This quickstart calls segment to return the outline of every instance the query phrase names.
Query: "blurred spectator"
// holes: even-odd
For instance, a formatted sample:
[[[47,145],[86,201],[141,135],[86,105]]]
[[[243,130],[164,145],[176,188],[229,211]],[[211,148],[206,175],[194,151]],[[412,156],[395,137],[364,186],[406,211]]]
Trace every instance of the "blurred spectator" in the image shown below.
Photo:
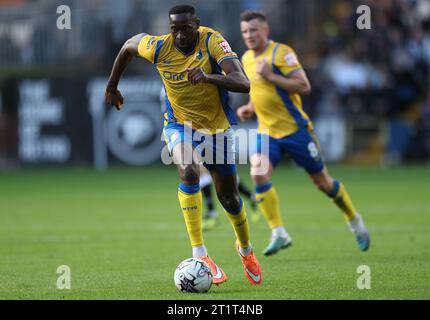
[[[386,158],[389,163],[398,163],[408,158],[413,159],[428,157],[424,147],[430,139],[428,127],[429,113],[419,111],[423,108],[425,97],[429,95],[430,43],[430,6],[428,1],[413,0],[385,0],[381,1],[367,1],[372,13],[372,30],[358,30],[355,23],[357,16],[354,9],[361,3],[349,2],[340,2],[335,6],[331,17],[325,17],[323,42],[319,49],[320,55],[319,64],[315,67],[321,70],[324,81],[312,81],[318,92],[322,93],[321,100],[326,101],[325,95],[334,90],[340,98],[347,114],[367,114],[386,118],[389,122]],[[318,104],[317,108],[327,107],[324,104]],[[411,148],[412,138],[416,148]],[[420,149],[418,153],[411,150]],[[317,114],[322,111],[315,110]]]

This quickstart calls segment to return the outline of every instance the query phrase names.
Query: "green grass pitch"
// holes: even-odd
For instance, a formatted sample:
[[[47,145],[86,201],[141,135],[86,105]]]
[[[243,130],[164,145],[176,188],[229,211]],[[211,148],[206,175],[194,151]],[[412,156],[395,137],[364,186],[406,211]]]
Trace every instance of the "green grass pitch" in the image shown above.
[[[212,257],[225,270],[230,280],[219,287],[213,286],[208,294],[183,294],[176,291],[173,282],[173,273],[178,263],[192,254],[177,200],[178,177],[174,168],[161,166],[146,168],[113,168],[102,174],[88,169],[30,169],[0,173],[0,299],[430,299],[430,168],[422,166],[406,167],[384,170],[379,168],[331,166],[332,174],[345,183],[357,207],[364,217],[372,236],[372,245],[367,253],[360,252],[338,209],[316,189],[303,171],[284,164],[275,173],[273,181],[279,193],[284,221],[294,241],[294,246],[270,258],[263,257],[261,252],[267,244],[270,233],[264,221],[251,225],[252,241],[263,268],[263,286],[252,287],[245,278],[240,261],[235,252],[233,230],[221,212],[221,224],[218,229],[205,233],[206,244]],[[371,290],[359,290],[356,286],[358,265],[369,265],[371,272]],[[71,269],[71,290],[56,289],[59,265],[68,265]],[[241,178],[250,183],[246,168],[240,168]]]

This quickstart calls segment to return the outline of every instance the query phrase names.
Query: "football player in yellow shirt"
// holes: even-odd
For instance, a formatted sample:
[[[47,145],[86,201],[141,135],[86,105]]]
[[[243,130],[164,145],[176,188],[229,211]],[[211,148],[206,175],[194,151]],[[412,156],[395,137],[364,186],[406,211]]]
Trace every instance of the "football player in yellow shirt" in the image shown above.
[[[250,119],[255,112],[259,125],[257,139],[257,147],[251,158],[251,175],[256,188],[256,197],[258,205],[272,230],[271,240],[264,252],[265,256],[272,255],[292,244],[291,238],[285,230],[280,213],[278,194],[270,181],[273,170],[279,162],[284,154],[291,156],[296,163],[305,169],[316,186],[329,197],[341,210],[351,230],[355,236],[360,250],[365,251],[369,248],[370,242],[369,234],[360,215],[356,210],[343,184],[330,176],[321,156],[319,145],[313,131],[313,126],[310,119],[303,109],[300,95],[310,93],[311,87],[306,75],[293,49],[286,45],[269,40],[269,26],[265,14],[261,12],[248,11],[241,14],[241,30],[243,39],[248,49],[242,58],[242,64],[251,83],[250,100],[248,104],[238,109],[238,116],[243,121]],[[262,161],[268,163],[268,171],[262,174],[256,170]],[[268,152],[264,150],[264,140],[268,146]]]
[[[193,7],[185,5],[174,6],[169,12],[170,33],[162,36],[153,36],[141,33],[126,41],[115,61],[107,86],[105,94],[106,103],[121,110],[123,102],[123,97],[117,88],[120,78],[126,67],[134,57],[141,57],[154,64],[165,86],[167,111],[165,125],[163,130],[168,149],[178,170],[180,181],[178,196],[193,251],[193,256],[204,260],[212,270],[214,284],[224,283],[227,279],[224,272],[209,256],[203,240],[202,231],[202,196],[199,184],[199,168],[201,161],[211,173],[219,199],[233,227],[236,237],[236,249],[244,267],[244,274],[252,285],[262,284],[262,275],[261,268],[254,254],[250,240],[249,226],[243,202],[239,194],[236,179],[236,167],[234,163],[234,133],[231,127],[235,122],[235,115],[227,103],[227,91],[249,92],[249,81],[236,54],[232,51],[228,43],[219,32],[207,27],[200,26],[200,22]]]

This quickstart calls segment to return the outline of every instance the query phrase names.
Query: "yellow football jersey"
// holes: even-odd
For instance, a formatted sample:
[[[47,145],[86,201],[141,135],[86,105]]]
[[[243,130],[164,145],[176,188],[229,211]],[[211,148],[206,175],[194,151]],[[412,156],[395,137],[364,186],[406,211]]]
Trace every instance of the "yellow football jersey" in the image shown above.
[[[162,79],[166,92],[166,100],[168,121],[177,123],[192,122],[193,129],[205,129],[215,134],[216,130],[224,130],[229,128],[231,124],[236,124],[234,111],[228,105],[228,94],[226,90],[215,85],[207,83],[200,83],[193,86],[187,79],[186,68],[201,67],[208,74],[214,73],[222,75],[221,63],[227,59],[238,59],[237,55],[231,49],[228,43],[219,32],[207,27],[199,27],[199,39],[195,49],[191,54],[185,55],[174,46],[174,40],[171,34],[159,36],[146,35],[142,39],[138,48],[139,55],[155,65]]]
[[[242,56],[242,63],[251,84],[250,99],[254,107],[259,123],[259,131],[268,129],[271,137],[278,138],[282,138],[292,134],[297,131],[299,127],[312,126],[308,116],[303,110],[300,95],[295,93],[290,93],[261,77],[256,71],[257,62],[265,58],[274,73],[288,77],[302,68],[293,50],[286,45],[271,41],[263,53],[255,57],[254,52],[250,49]]]

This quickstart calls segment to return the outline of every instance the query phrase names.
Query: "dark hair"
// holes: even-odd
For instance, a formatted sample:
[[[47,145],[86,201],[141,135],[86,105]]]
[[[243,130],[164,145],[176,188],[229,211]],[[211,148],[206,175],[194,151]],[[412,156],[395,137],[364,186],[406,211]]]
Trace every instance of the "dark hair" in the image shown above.
[[[189,5],[179,5],[172,7],[169,12],[169,15],[175,14],[190,13],[191,15],[195,15],[196,13],[196,11],[194,7]]]
[[[243,12],[240,17],[240,21],[244,21],[248,22],[252,20],[257,19],[262,22],[267,22],[267,18],[264,12],[260,11],[248,11],[250,10]]]

